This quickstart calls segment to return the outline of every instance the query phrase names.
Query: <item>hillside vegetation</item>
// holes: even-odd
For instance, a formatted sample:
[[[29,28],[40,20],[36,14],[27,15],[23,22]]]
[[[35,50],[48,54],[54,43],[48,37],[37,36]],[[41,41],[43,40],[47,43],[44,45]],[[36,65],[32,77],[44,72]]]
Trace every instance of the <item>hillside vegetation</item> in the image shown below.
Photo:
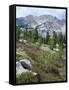
[[[43,37],[43,36],[39,34],[38,29],[37,27],[30,29],[20,27],[22,26],[16,26],[16,62],[22,59],[27,59],[32,63],[33,69],[32,67],[32,72],[36,72],[37,74],[38,75],[33,75],[31,72],[23,73],[19,75],[16,76],[16,82],[19,83],[33,83],[48,82],[63,81],[67,80],[66,79],[66,53],[65,49],[66,51],[66,45],[65,47],[66,40],[65,35],[62,34],[62,32],[59,32],[58,34],[54,31],[53,30],[53,34],[54,35],[50,36],[49,32],[47,32],[45,37]],[[22,28],[22,30],[20,29]]]

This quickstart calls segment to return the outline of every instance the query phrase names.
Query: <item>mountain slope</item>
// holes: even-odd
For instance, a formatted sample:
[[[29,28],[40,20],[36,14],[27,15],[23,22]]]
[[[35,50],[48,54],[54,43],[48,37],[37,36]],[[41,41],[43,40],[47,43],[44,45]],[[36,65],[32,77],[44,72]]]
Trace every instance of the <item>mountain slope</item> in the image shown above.
[[[61,20],[54,16],[49,15],[45,15],[37,16],[29,15],[25,17],[16,18],[16,25],[19,25],[23,27],[24,28],[33,28],[37,27],[37,29],[43,31],[44,32],[49,31],[51,34],[53,31],[58,32],[64,32],[63,29],[64,31],[63,27],[65,26],[65,20]]]

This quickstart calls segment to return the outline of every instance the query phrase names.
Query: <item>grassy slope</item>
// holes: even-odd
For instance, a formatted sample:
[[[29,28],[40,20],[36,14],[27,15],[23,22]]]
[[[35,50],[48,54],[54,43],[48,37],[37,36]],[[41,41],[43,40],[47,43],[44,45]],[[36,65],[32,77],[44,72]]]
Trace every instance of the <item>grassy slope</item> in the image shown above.
[[[41,82],[56,81],[64,81],[66,79],[65,76],[66,78],[65,73],[65,68],[66,64],[64,60],[61,58],[60,57],[58,53],[53,53],[53,54],[48,52],[37,49],[37,46],[36,48],[30,45],[31,46],[26,46],[25,44],[25,46],[21,44],[18,44],[17,42],[17,50],[19,53],[20,54],[16,54],[16,59],[17,61],[21,59],[25,58],[29,59],[32,63],[33,67],[32,71],[38,73],[38,75],[39,76],[35,77],[30,73],[26,73],[25,75],[23,74],[16,78],[17,83],[30,83],[35,82],[33,83],[37,82]]]

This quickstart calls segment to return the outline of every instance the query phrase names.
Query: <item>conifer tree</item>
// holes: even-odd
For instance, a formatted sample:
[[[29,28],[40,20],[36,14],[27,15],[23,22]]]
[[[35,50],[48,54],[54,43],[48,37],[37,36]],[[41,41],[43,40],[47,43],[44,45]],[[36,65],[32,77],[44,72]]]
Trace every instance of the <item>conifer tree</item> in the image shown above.
[[[18,41],[20,39],[20,35],[21,31],[20,30],[20,26],[16,26],[16,40]]]

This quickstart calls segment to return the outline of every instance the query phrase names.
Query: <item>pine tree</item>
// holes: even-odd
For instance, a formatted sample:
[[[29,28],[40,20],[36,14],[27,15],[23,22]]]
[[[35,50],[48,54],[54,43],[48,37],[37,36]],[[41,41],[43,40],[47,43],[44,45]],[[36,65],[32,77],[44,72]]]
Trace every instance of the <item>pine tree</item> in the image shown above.
[[[47,33],[45,40],[45,42],[47,45],[50,37],[48,30]]]
[[[64,36],[63,36],[61,31],[58,35],[58,42],[59,46],[63,48]]]
[[[31,41],[32,41],[33,37],[32,36],[32,30],[28,31],[28,40]]]
[[[33,34],[34,42],[38,41],[38,32],[37,27],[36,27]]]
[[[64,35],[63,38],[63,42],[66,43],[66,35]]]
[[[54,30],[53,33],[53,41],[54,39],[53,44],[54,49],[55,48],[57,43],[57,34]]]
[[[16,40],[18,41],[20,38],[21,31],[20,30],[20,26],[16,26]]]
[[[50,37],[48,43],[48,45],[51,47],[49,48],[53,50],[54,46],[54,41],[53,37]]]

